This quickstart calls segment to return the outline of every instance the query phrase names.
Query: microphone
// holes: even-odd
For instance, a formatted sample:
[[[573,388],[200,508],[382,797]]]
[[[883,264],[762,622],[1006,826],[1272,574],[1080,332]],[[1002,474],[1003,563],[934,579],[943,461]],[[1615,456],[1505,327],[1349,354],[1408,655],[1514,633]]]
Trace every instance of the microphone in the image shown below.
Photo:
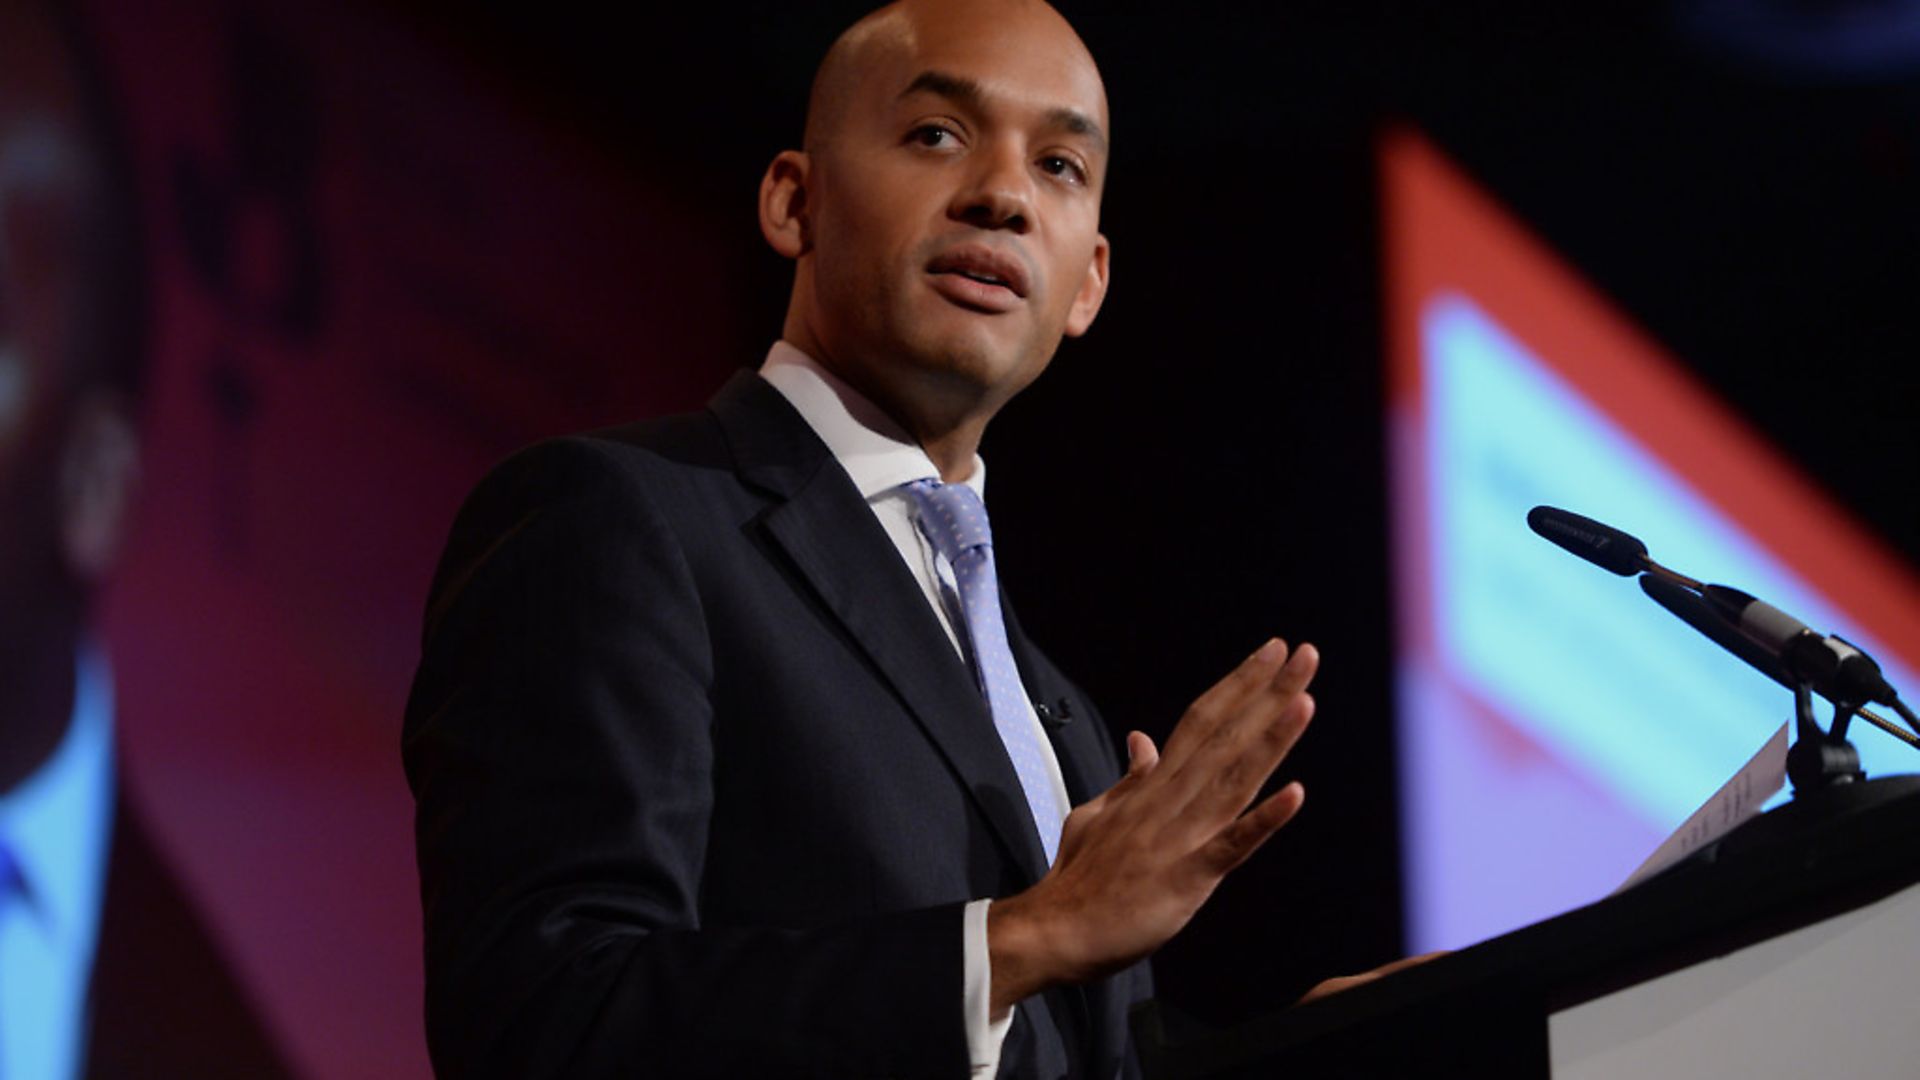
[[[1527,522],[1535,533],[1577,556],[1617,575],[1630,577],[1643,572],[1653,574],[1674,584],[1698,592],[1704,588],[1701,582],[1669,569],[1651,559],[1643,542],[1627,533],[1590,518],[1563,509],[1542,505],[1528,511]]]
[[[1767,649],[1729,623],[1723,613],[1700,594],[1649,574],[1639,579],[1640,587],[1650,598],[1708,638],[1778,683],[1791,689],[1795,685],[1793,674],[1782,662],[1777,652]]]
[[[1647,568],[1650,561],[1645,544],[1637,538],[1592,519],[1558,508],[1540,505],[1527,512],[1527,524],[1540,536],[1576,555],[1619,576],[1633,576]]]
[[[1648,556],[1645,544],[1633,536],[1598,521],[1555,507],[1535,506],[1526,517],[1534,532],[1572,553],[1619,576],[1640,575],[1640,585],[1650,598],[1733,654],[1789,689],[1802,685],[1843,707],[1854,707],[1861,717],[1919,748],[1920,740],[1861,706],[1873,701],[1893,707],[1914,731],[1920,734],[1920,721],[1892,687],[1873,658],[1837,635],[1822,635],[1794,617],[1742,591],[1725,586],[1705,584],[1660,565]]]
[[[1729,621],[1722,605],[1715,605],[1707,597],[1650,575],[1639,578],[1640,586],[1648,596],[1702,634],[1784,687],[1794,689],[1800,681],[1795,670],[1778,650],[1764,645]],[[1920,749],[1920,738],[1869,709],[1859,708],[1858,716],[1916,749]],[[1920,731],[1904,702],[1897,699],[1889,703],[1909,725]],[[1871,665],[1871,658],[1836,637],[1829,640],[1837,641]],[[1718,585],[1710,587],[1728,593],[1738,592]],[[1822,695],[1833,701],[1833,695],[1823,690]]]
[[[1893,705],[1899,697],[1872,658],[1839,636],[1822,635],[1788,613],[1738,590],[1710,584],[1701,593],[1717,613],[1775,658],[1790,674],[1810,684],[1814,690],[1830,700]]]
[[[1057,731],[1066,727],[1071,721],[1073,716],[1069,700],[1062,696],[1050,705],[1043,701],[1036,700],[1031,703],[1036,715],[1048,729]]]

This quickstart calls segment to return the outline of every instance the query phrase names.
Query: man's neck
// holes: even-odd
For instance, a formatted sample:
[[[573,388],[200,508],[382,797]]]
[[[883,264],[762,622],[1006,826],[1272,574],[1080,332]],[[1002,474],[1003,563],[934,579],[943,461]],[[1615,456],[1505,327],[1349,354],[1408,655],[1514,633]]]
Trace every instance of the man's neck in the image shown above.
[[[782,339],[810,357],[815,363],[871,402],[923,448],[945,483],[961,482],[970,476],[984,431],[993,411],[981,402],[951,388],[932,385],[930,376],[919,376],[923,385],[916,388],[907,380],[894,381],[867,377],[858,365],[844,363],[823,348],[811,335],[789,323]]]
[[[916,434],[918,441],[938,470],[943,483],[956,483],[964,481],[972,474],[981,436],[985,426],[983,421],[971,432],[951,431],[933,438]],[[914,429],[907,425],[909,432]]]
[[[941,409],[936,396],[899,393],[894,386],[868,386],[837,371],[836,375],[842,378],[889,416],[918,443],[935,465],[944,483],[961,482],[971,474],[988,418],[965,409]]]

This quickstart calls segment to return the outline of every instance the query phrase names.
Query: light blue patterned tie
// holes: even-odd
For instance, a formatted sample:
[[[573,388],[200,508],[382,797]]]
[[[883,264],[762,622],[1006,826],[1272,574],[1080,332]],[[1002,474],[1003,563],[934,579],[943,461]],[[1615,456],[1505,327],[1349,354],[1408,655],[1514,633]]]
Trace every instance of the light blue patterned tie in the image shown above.
[[[924,480],[907,485],[919,507],[919,524],[924,534],[952,566],[981,689],[989,704],[997,732],[1013,764],[1035,822],[1049,866],[1056,855],[1064,815],[1049,776],[1039,738],[1008,642],[1000,604],[988,517],[980,497],[967,485]]]

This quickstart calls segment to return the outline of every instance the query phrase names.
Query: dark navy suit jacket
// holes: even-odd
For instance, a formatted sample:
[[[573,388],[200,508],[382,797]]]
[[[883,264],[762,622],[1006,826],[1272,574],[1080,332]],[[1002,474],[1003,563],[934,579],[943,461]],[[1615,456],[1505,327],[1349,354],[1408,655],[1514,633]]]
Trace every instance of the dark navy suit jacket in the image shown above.
[[[403,742],[413,792],[426,925],[428,1046],[443,1076],[965,1076],[968,1066],[961,1006],[963,904],[1025,889],[1045,871],[1039,840],[982,696],[893,545],[828,449],[781,396],[757,376],[741,374],[702,412],[538,445],[494,470],[462,508],[434,583]],[[1059,988],[1021,1004],[1003,1052],[1003,1077],[1110,1077],[1127,1070],[1125,1009],[1147,991],[1144,966],[1091,986]],[[1066,703],[1070,720],[1049,730],[1073,801],[1088,799],[1119,778],[1116,748],[1092,706],[1008,621],[1026,687],[1038,702]]]

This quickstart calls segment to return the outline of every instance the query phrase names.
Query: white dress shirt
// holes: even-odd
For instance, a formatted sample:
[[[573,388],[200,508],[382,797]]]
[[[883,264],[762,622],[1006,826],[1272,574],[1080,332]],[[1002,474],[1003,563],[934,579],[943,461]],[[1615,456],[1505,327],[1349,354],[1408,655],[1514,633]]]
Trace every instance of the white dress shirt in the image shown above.
[[[920,584],[928,602],[958,653],[971,665],[962,609],[950,566],[917,527],[917,504],[905,486],[920,479],[939,479],[939,471],[921,446],[884,412],[799,349],[783,341],[773,344],[759,374],[784,396],[833,453]],[[999,1053],[1013,1016],[988,1017],[991,978],[986,929],[987,898],[968,903],[964,918],[964,976],[963,1003],[973,1076],[992,1076],[997,1072]],[[1027,712],[1059,808],[1070,806],[1058,760],[1030,704]],[[970,474],[962,482],[984,498],[985,464],[976,454]]]

